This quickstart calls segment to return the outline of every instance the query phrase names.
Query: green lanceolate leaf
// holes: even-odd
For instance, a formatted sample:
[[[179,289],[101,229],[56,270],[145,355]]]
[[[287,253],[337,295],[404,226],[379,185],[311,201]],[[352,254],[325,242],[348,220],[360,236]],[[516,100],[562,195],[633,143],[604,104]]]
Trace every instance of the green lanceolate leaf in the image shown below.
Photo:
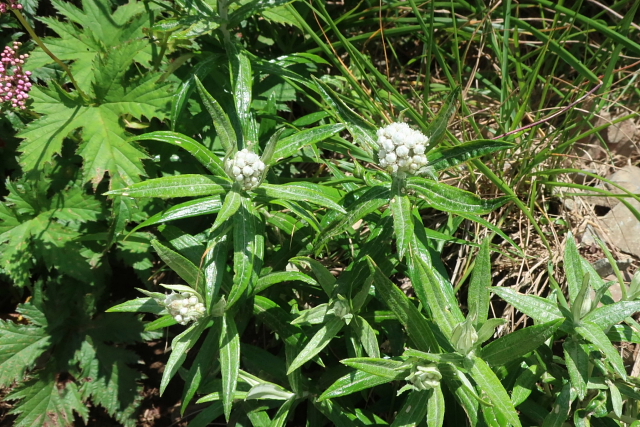
[[[162,395],[172,377],[176,374],[186,358],[187,351],[195,345],[206,326],[207,322],[201,320],[192,325],[187,329],[173,339],[171,344],[172,350],[164,370],[160,386],[160,394]]]
[[[346,213],[343,207],[338,204],[331,193],[320,185],[309,183],[303,183],[276,185],[263,183],[257,188],[253,192],[260,196],[275,199],[298,201],[302,201],[330,208],[342,213]]]
[[[232,216],[237,212],[240,207],[242,203],[242,195],[237,192],[232,190],[226,194],[224,201],[220,210],[213,225],[210,230],[211,233],[216,230]]]
[[[219,336],[217,328],[210,328],[201,347],[200,347],[185,379],[185,384],[181,409],[181,415],[183,415],[185,410],[193,398],[199,387],[203,379],[209,372],[214,363],[217,363],[216,357],[219,347]]]
[[[216,304],[226,268],[228,257],[228,242],[229,240],[227,232],[219,229],[218,232],[209,236],[209,242],[205,253],[203,270],[205,278],[205,305],[210,313],[213,306]]]
[[[355,316],[354,320],[351,324],[352,329],[358,338],[368,356],[374,358],[380,357],[380,352],[374,329],[371,326],[365,319],[360,316]]]
[[[573,303],[579,292],[582,287],[584,277],[586,272],[583,271],[581,259],[573,236],[571,235],[567,240],[564,256],[564,268],[567,279],[567,285],[569,293],[570,302]]]
[[[492,287],[491,291],[523,313],[535,319],[536,321],[546,323],[558,319],[565,318],[562,314],[555,303],[543,298],[535,296],[522,294],[508,288],[496,287]]]
[[[526,366],[524,370],[520,372],[519,376],[516,380],[511,396],[511,400],[515,407],[518,406],[527,400],[544,371],[541,365],[535,363],[534,365]]]
[[[249,141],[255,141],[257,138],[257,134],[251,130],[253,118],[251,116],[250,109],[251,105],[253,80],[251,65],[249,58],[245,51],[238,45],[230,43],[225,43],[229,60],[231,75],[231,79],[233,86],[233,97],[235,102],[236,112],[244,133],[242,143],[245,148]]]
[[[445,411],[445,400],[442,391],[441,387],[437,387],[431,390],[434,391],[429,398],[427,406],[427,427],[442,427],[444,423]]]
[[[176,91],[172,104],[171,115],[171,129],[175,130],[179,119],[184,108],[189,98],[195,87],[195,79],[197,78],[204,79],[213,69],[212,65],[216,63],[220,59],[220,55],[216,54],[212,54],[201,60],[192,70],[189,77],[185,80]]]
[[[412,177],[407,180],[407,188],[414,191],[428,202],[433,207],[442,211],[454,213],[458,212],[468,214],[487,214],[509,201],[511,197],[507,196],[489,200],[481,199],[474,194],[461,189],[427,179],[418,177]]]
[[[373,152],[378,150],[378,145],[376,142],[376,128],[344,104],[333,90],[327,85],[318,79],[314,79],[323,98],[336,112],[339,118],[339,121],[345,124],[355,143],[365,149],[371,155]]]
[[[251,200],[243,198],[241,206],[233,217],[234,271],[233,286],[229,295],[229,299],[227,309],[231,308],[246,292],[255,276],[254,270],[259,271],[259,266],[261,262],[261,254],[263,250],[263,239],[262,234],[258,232],[261,225],[261,219],[253,206]]]
[[[143,198],[154,197],[163,198],[184,197],[205,196],[223,194],[230,190],[231,184],[229,180],[215,176],[197,175],[186,174],[153,179],[134,184],[128,187],[110,191],[104,194],[138,198]]]
[[[112,307],[105,311],[110,312],[146,312],[156,314],[158,314],[166,309],[159,304],[155,298],[137,298]],[[160,294],[164,299],[164,294]]]
[[[175,220],[216,213],[220,210],[222,204],[220,196],[211,196],[197,199],[182,203],[171,207],[162,212],[154,215],[137,226],[132,231],[132,233],[141,228],[170,221]]]
[[[547,323],[532,326],[517,330],[494,341],[483,348],[482,353],[482,357],[489,365],[496,366],[504,365],[534,350],[554,334],[564,321],[563,319],[557,319]]]
[[[400,380],[405,378],[409,373],[411,365],[406,362],[401,360],[374,358],[369,357],[367,358],[356,358],[344,359],[340,362],[346,365],[370,374],[386,378],[390,380]]]
[[[231,153],[232,151],[237,149],[237,136],[231,121],[220,105],[209,93],[208,93],[196,75],[195,79],[196,83],[196,87],[205,106],[212,118],[217,135],[226,153]]]
[[[396,241],[398,257],[401,261],[409,248],[409,244],[412,238],[414,228],[411,211],[411,203],[409,198],[406,194],[404,179],[395,177],[391,189],[391,194],[390,207],[394,222],[394,229],[396,236]]]
[[[393,380],[388,378],[368,373],[363,371],[357,370],[342,377],[337,380],[318,397],[318,401],[321,401],[351,394],[363,390],[369,389],[382,384],[388,383]]]
[[[315,247],[320,247],[333,238],[345,231],[359,220],[368,214],[373,212],[389,202],[390,189],[382,186],[377,186],[369,189],[353,203],[347,207],[347,213],[326,228],[318,239],[318,243]]]
[[[436,173],[448,169],[472,159],[514,147],[514,145],[500,140],[475,140],[452,147],[447,147],[437,148],[431,151],[427,154],[428,166]]]
[[[456,111],[457,109],[457,100],[462,89],[458,86],[451,91],[438,113],[425,132],[425,134],[429,139],[429,144],[432,148],[438,146],[444,137],[449,121]]]
[[[276,150],[276,147],[282,133],[284,132],[285,128],[277,129],[269,139],[260,157],[260,159],[264,164],[268,166],[272,164],[273,157]],[[275,96],[270,96],[269,100],[275,99]]]
[[[181,255],[165,246],[156,240],[152,240],[152,244],[154,248],[163,261],[183,279],[197,292],[201,295],[203,295],[202,289],[204,288],[204,278],[202,272],[190,261]]]
[[[192,155],[205,167],[212,173],[223,178],[227,178],[222,161],[212,152],[202,144],[187,136],[179,133],[167,131],[155,131],[131,138],[129,141],[137,141],[150,140],[164,142],[177,146],[182,147]]]
[[[36,360],[50,345],[50,336],[44,328],[17,324],[13,322],[0,320],[0,387],[6,387],[10,385],[15,381],[20,381],[24,378],[25,371],[33,366]]]
[[[579,398],[583,400],[586,395],[587,391],[587,384],[589,380],[589,355],[576,339],[567,339],[563,345],[565,361],[572,385],[576,391]]]
[[[476,258],[468,291],[468,298],[469,314],[475,325],[482,325],[487,319],[489,309],[490,293],[490,288],[492,284],[490,257],[490,241],[487,237],[483,242]]]
[[[592,343],[606,356],[607,360],[618,374],[624,379],[627,377],[622,358],[618,352],[601,329],[599,325],[596,325],[590,322],[582,322],[575,329],[583,338]]]
[[[291,373],[313,358],[328,345],[335,336],[340,332],[344,325],[343,319],[335,316],[327,316],[327,321],[315,334],[291,363],[287,371],[287,375]]]
[[[481,358],[475,357],[470,371],[471,375],[482,391],[488,396],[496,411],[503,415],[510,424],[515,427],[521,427],[521,423],[518,415],[512,403],[508,394],[499,380],[491,369]]]
[[[566,383],[563,387],[559,395],[553,405],[552,411],[546,416],[542,425],[544,427],[561,427],[568,418],[572,403],[575,398],[572,392],[570,383]]]
[[[220,359],[222,378],[222,396],[225,418],[229,420],[238,379],[240,362],[240,338],[234,321],[232,312],[226,312],[222,319],[220,335]]]
[[[391,426],[394,427],[411,427],[416,426],[424,419],[428,409],[428,402],[433,392],[432,390],[414,390],[409,395],[404,405],[398,412]]]
[[[306,146],[312,145],[327,139],[346,128],[344,124],[331,124],[327,125],[323,125],[297,132],[292,135],[282,139],[277,142],[272,159],[277,160],[283,159],[293,155],[300,149]]]
[[[590,322],[598,326],[603,330],[607,330],[612,326],[617,324],[626,318],[640,311],[640,301],[621,301],[616,303],[596,308],[581,319],[586,322]]]
[[[386,276],[368,256],[367,258],[373,279],[374,285],[382,300],[394,313],[400,322],[404,327],[417,348],[423,351],[437,351],[439,347],[428,322],[415,306],[401,290],[389,280]]]
[[[261,277],[258,281],[254,290],[254,294],[258,294],[265,290],[271,286],[279,283],[300,281],[312,285],[318,285],[318,281],[303,273],[295,271],[283,271],[281,272],[275,272]]]
[[[296,257],[290,259],[290,262],[295,264],[304,269],[310,269],[313,273],[322,288],[329,297],[333,297],[334,292],[337,280],[334,275],[330,272],[328,268],[318,261],[308,257]]]

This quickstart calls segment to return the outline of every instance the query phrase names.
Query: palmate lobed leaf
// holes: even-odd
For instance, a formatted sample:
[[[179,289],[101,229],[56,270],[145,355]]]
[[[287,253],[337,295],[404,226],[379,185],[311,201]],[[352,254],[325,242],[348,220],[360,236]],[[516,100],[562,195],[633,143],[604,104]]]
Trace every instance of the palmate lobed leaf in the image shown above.
[[[74,412],[78,413],[86,422],[88,418],[88,409],[81,400],[77,386],[72,380],[65,383],[58,383],[55,373],[48,371],[44,371],[36,378],[25,383],[6,398],[8,400],[21,400],[9,413],[19,415],[12,426],[17,427],[56,426],[72,426],[74,421]]]
[[[129,82],[124,80],[124,74],[132,64],[134,54],[144,48],[148,42],[138,40],[125,43],[101,57],[98,66],[94,69],[91,80],[96,90],[97,99],[88,103],[78,92],[68,93],[52,82],[51,88],[35,87],[32,91],[33,109],[44,116],[32,122],[17,136],[24,139],[19,148],[22,153],[19,160],[24,169],[28,171],[41,168],[45,163],[50,163],[55,155],[60,154],[64,138],[77,129],[82,129],[82,143],[77,151],[84,159],[83,174],[84,182],[91,182],[96,186],[103,178],[105,173],[109,173],[113,187],[118,188],[130,183],[139,181],[139,177],[146,174],[141,160],[147,157],[143,151],[127,142],[128,136],[120,120],[122,115],[130,115],[138,119],[155,117],[163,119],[168,111],[170,96],[168,85],[156,83],[160,75],[156,73],[150,73],[140,79]]]
[[[50,335],[46,333],[45,328],[17,324],[13,322],[0,320],[0,386],[5,387],[11,385],[14,380],[22,380],[27,369],[29,369],[34,366],[36,359],[50,346]]]

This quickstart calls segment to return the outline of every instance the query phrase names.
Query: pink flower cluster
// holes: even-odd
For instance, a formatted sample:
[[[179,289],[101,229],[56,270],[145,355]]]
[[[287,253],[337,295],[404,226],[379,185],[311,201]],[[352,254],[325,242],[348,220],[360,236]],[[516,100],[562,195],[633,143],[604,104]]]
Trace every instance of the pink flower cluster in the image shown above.
[[[22,109],[26,109],[25,103],[29,97],[28,93],[31,89],[32,85],[29,79],[31,72],[23,70],[22,66],[29,55],[25,54],[18,55],[17,51],[21,47],[21,42],[14,42],[12,47],[8,45],[0,55],[0,102],[10,102],[12,107]]]
[[[22,10],[23,6],[16,1],[18,0],[8,0],[8,3],[7,3],[0,1],[0,13],[5,13],[12,9],[18,10]]]

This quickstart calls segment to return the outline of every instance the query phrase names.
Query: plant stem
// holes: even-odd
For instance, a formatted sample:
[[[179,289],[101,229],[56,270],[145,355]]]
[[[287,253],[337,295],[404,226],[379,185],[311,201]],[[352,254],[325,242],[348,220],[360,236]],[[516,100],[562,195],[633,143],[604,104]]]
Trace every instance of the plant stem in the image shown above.
[[[72,83],[78,92],[85,100],[89,101],[88,96],[83,92],[73,76],[73,75],[69,67],[49,50],[38,35],[35,32],[35,31],[25,18],[21,11],[17,9],[12,9],[12,11],[23,26],[32,38],[40,48],[58,64],[60,65],[67,74]]]

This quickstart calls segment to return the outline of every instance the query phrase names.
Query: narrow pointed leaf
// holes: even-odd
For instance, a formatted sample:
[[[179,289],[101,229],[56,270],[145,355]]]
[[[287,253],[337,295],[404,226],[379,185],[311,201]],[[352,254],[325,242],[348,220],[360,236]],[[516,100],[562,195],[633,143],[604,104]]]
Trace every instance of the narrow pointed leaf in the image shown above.
[[[500,140],[476,140],[451,147],[437,148],[431,151],[427,154],[428,166],[436,173],[450,168],[475,158],[514,147],[514,145]]]
[[[567,240],[564,255],[564,268],[567,279],[567,285],[569,293],[570,302],[573,303],[579,292],[582,286],[583,280],[585,273],[582,268],[581,258],[576,245],[574,237],[570,235]]]
[[[405,328],[409,336],[414,343],[417,349],[424,351],[437,351],[439,347],[428,322],[415,306],[401,290],[389,280],[386,276],[368,256],[367,258],[373,279],[374,285],[382,300],[394,313],[400,322]]]
[[[225,416],[228,422],[232,408],[234,395],[236,391],[240,365],[240,339],[232,313],[226,312],[222,318],[220,336],[220,359],[222,378],[222,398]]]
[[[509,396],[500,381],[490,367],[481,358],[475,357],[473,363],[470,373],[480,389],[488,396],[496,411],[503,415],[510,424],[515,427],[522,427],[518,414],[514,408]]]
[[[586,322],[590,322],[598,326],[603,330],[609,329],[610,327],[619,323],[628,317],[640,311],[640,301],[621,301],[616,303],[599,307],[588,313],[582,320]]]
[[[173,206],[160,213],[154,215],[135,227],[132,231],[132,233],[141,228],[170,221],[175,220],[216,213],[220,210],[222,203],[219,196],[211,196],[189,201]]]
[[[237,192],[232,190],[226,194],[224,201],[216,218],[212,227],[211,226],[210,232],[214,232],[219,227],[228,219],[237,212],[240,207],[242,203],[242,198],[241,194]]]
[[[474,325],[483,324],[487,319],[490,306],[490,289],[492,282],[490,257],[489,238],[484,240],[476,258],[469,287],[468,294],[469,316],[473,319]]]
[[[252,204],[251,200],[245,199],[237,212],[233,217],[234,271],[233,287],[229,295],[229,299],[227,309],[231,308],[245,293],[249,287],[253,279],[255,263],[259,257],[259,253],[262,249],[258,247],[261,237],[257,232],[261,220]]]
[[[445,411],[445,401],[443,393],[441,387],[437,387],[432,390],[433,392],[429,398],[427,406],[427,427],[442,427],[444,423]]]
[[[340,362],[346,365],[357,369],[364,372],[386,378],[390,380],[401,380],[410,374],[410,364],[404,361],[398,360],[366,357],[361,358],[356,358],[344,359]]]
[[[227,193],[231,187],[231,183],[226,179],[214,176],[184,174],[186,175],[171,176],[147,180],[124,188],[110,191],[104,194],[138,198],[148,198],[152,197],[165,198],[183,197],[208,196]]]
[[[398,178],[394,178],[391,191],[390,207],[394,222],[394,229],[396,236],[396,241],[398,257],[401,261],[409,248],[409,244],[412,238],[414,228],[412,219],[411,208],[411,203],[404,187],[404,181]]]
[[[564,321],[564,319],[557,319],[547,323],[531,326],[517,330],[490,343],[482,349],[482,357],[489,365],[496,366],[504,365],[534,350],[544,343],[547,339],[551,337]]]
[[[228,257],[228,233],[218,229],[218,232],[211,235],[206,251],[203,268],[205,281],[205,291],[204,295],[205,301],[205,305],[209,311],[217,301],[226,268]]]
[[[207,321],[199,321],[174,338],[171,344],[172,350],[164,370],[160,386],[160,394],[162,395],[172,377],[176,374],[178,370],[182,365],[186,357],[187,351],[195,345],[206,326]]]
[[[489,200],[482,199],[470,192],[449,185],[418,177],[412,177],[407,180],[409,189],[414,191],[428,202],[433,207],[442,211],[455,213],[457,212],[469,214],[487,214],[509,201],[511,197],[507,196]]]
[[[292,362],[288,369],[287,373],[289,374],[299,368],[305,363],[310,360],[324,349],[341,330],[345,323],[339,317],[331,316],[325,325],[322,326],[311,339]]]
[[[366,352],[369,357],[375,358],[380,357],[380,352],[374,329],[371,326],[365,319],[359,316],[357,316],[351,324],[352,328]]]
[[[351,394],[363,390],[369,389],[382,384],[392,381],[392,379],[368,373],[363,371],[357,370],[338,379],[318,397],[318,401],[321,401]]]
[[[491,291],[523,313],[531,317],[537,321],[545,323],[554,320],[564,318],[562,314],[555,303],[543,298],[535,296],[522,294],[508,288],[496,287],[492,287]]]
[[[196,87],[205,106],[212,118],[215,130],[226,153],[229,153],[237,147],[237,137],[231,121],[220,105],[220,104],[208,93],[196,75],[195,79],[196,83]]]
[[[309,183],[299,183],[293,184],[275,185],[263,183],[261,186],[252,191],[260,196],[276,199],[302,201],[330,208],[342,213],[346,213],[343,207],[338,204],[320,185]]]
[[[561,427],[568,418],[572,403],[575,398],[571,390],[571,384],[567,382],[563,387],[559,395],[553,405],[553,407],[549,414],[545,418],[542,427]]]
[[[425,134],[429,139],[429,143],[432,148],[439,145],[445,135],[448,124],[451,118],[455,113],[457,109],[457,100],[461,92],[460,85],[452,90],[450,94],[446,98],[444,103],[431,123],[425,133]]]
[[[391,426],[392,427],[411,427],[416,426],[424,419],[428,409],[428,402],[433,392],[432,390],[420,390],[422,391],[413,390],[409,395],[404,405],[398,412]]]
[[[604,332],[600,329],[599,325],[588,322],[581,322],[580,326],[577,326],[575,329],[583,338],[595,345],[598,350],[602,351],[613,368],[624,380],[627,376],[622,357],[611,343]]]
[[[567,339],[563,345],[565,361],[572,385],[576,391],[579,398],[583,400],[586,395],[587,391],[587,384],[589,380],[589,356],[583,347],[574,339]]]
[[[325,140],[331,137],[345,128],[344,124],[338,123],[340,124],[331,124],[318,126],[310,129],[303,130],[280,140],[276,144],[272,159],[277,160],[283,159],[291,156],[298,152],[298,150],[306,146],[312,145]]]
[[[155,131],[131,138],[129,141],[139,141],[150,140],[164,142],[183,148],[196,158],[200,163],[212,173],[223,178],[227,178],[223,163],[220,158],[202,144],[187,136],[179,133],[167,131]]]
[[[165,246],[156,240],[152,240],[152,244],[154,248],[163,261],[195,290],[202,295],[203,294],[202,289],[204,286],[204,278],[202,272],[190,261],[181,255]]]

